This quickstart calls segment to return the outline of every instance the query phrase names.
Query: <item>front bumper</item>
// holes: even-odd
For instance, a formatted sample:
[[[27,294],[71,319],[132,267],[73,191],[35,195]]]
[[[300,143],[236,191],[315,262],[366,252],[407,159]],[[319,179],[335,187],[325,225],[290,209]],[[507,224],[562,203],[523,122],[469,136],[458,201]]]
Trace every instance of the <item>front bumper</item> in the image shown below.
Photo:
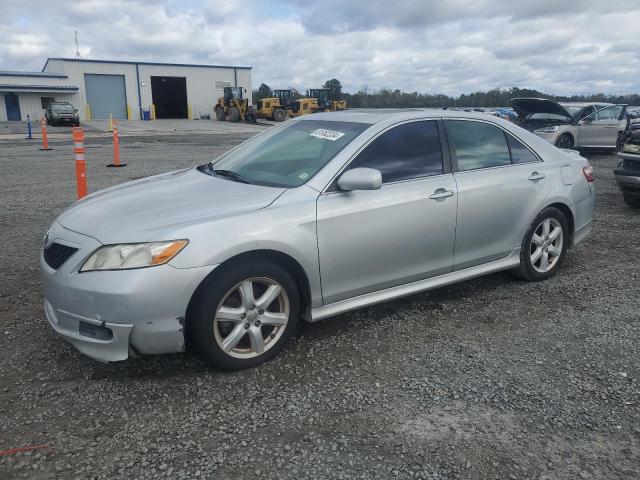
[[[640,155],[620,152],[617,155],[624,160],[614,170],[615,179],[624,194],[640,197]]]
[[[72,117],[52,117],[52,121],[59,124],[65,123],[68,124],[75,124],[79,122],[79,119]]]
[[[41,271],[45,300],[45,313],[52,328],[81,352],[94,359],[107,362],[127,359],[132,347],[141,353],[158,354],[184,351],[184,319],[188,303],[198,285],[213,270],[214,266],[180,269],[167,264],[155,267],[129,270],[101,271],[78,273],[85,258],[101,245],[97,240],[66,229],[56,222],[52,225],[49,241],[72,246],[79,249],[57,270],[51,269],[41,254]]]

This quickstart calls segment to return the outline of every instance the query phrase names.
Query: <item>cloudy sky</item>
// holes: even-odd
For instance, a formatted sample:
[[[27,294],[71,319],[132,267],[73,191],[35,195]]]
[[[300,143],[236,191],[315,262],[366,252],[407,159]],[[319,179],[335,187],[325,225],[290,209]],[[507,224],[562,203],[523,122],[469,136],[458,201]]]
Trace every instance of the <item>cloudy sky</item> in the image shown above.
[[[75,56],[74,30],[78,31],[82,58],[243,65],[252,66],[254,87],[264,82],[274,88],[296,87],[302,90],[320,85],[329,78],[338,77],[346,91],[387,87],[410,91],[456,94],[499,87],[529,87],[556,94],[640,92],[640,0],[407,0],[403,1],[353,0],[135,0],[0,0],[0,70],[41,70],[47,57],[71,57]]]

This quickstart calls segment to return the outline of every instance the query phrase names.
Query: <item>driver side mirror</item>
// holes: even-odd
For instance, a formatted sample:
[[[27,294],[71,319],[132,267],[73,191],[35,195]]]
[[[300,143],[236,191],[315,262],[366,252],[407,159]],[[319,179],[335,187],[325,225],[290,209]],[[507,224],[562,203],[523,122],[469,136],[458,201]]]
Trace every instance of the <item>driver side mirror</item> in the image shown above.
[[[579,124],[589,124],[593,122],[594,118],[593,116],[587,116],[580,120]]]
[[[354,168],[343,173],[338,180],[337,184],[339,189],[342,191],[367,190],[376,190],[381,188],[382,182],[382,176],[379,170],[368,168]]]

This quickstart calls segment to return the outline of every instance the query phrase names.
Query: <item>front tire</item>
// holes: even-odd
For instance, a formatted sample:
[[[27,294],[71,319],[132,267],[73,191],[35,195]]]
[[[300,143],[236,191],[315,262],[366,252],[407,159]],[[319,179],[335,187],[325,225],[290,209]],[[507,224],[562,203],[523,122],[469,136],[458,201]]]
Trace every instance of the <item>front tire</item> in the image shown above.
[[[558,148],[565,149],[573,149],[574,147],[574,140],[571,134],[565,133],[561,135],[560,135],[556,141],[554,145]]]
[[[190,339],[200,357],[217,368],[230,371],[254,367],[271,359],[281,350],[294,333],[300,316],[300,295],[296,282],[288,272],[278,264],[266,259],[253,259],[242,263],[224,266],[209,279],[199,290],[188,326]]]
[[[569,230],[567,220],[561,211],[554,207],[546,207],[533,221],[524,237],[521,247],[520,256],[520,266],[511,273],[527,281],[540,281],[545,280],[555,275],[565,256],[569,240]]]
[[[624,200],[626,204],[630,207],[634,209],[640,209],[640,197],[631,195],[626,193],[624,195]]]
[[[221,108],[216,108],[215,111],[215,116],[217,121],[224,121],[225,119],[225,114],[223,109]]]
[[[230,121],[235,123],[236,122],[240,121],[241,117],[240,112],[236,107],[230,107],[228,111],[229,119]]]
[[[273,117],[274,121],[279,122],[283,122],[286,118],[286,112],[285,110],[281,108],[276,108],[273,113]]]

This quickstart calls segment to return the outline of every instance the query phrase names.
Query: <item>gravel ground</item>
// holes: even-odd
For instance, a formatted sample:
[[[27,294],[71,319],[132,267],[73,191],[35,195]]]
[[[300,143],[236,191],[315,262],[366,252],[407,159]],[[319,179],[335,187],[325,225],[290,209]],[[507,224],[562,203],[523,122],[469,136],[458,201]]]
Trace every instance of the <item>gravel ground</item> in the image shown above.
[[[75,198],[71,139],[54,138],[52,152],[40,152],[37,144],[0,138],[0,242],[0,450],[35,444],[48,447],[24,453],[0,454],[0,478],[192,479],[203,478],[363,478],[474,479],[640,478],[640,348],[639,343],[640,215],[624,205],[611,173],[616,157],[591,154],[599,192],[594,233],[569,254],[558,276],[544,283],[530,284],[497,274],[344,315],[311,325],[303,324],[292,342],[274,361],[252,370],[227,375],[211,370],[191,354],[140,357],[116,364],[100,364],[82,356],[54,334],[44,319],[37,264],[41,238],[49,223]],[[89,191],[141,177],[203,162],[251,135],[245,133],[224,135],[174,135],[130,137],[122,141],[122,156],[128,168],[106,169],[112,151],[108,139],[90,138],[87,143]]]

